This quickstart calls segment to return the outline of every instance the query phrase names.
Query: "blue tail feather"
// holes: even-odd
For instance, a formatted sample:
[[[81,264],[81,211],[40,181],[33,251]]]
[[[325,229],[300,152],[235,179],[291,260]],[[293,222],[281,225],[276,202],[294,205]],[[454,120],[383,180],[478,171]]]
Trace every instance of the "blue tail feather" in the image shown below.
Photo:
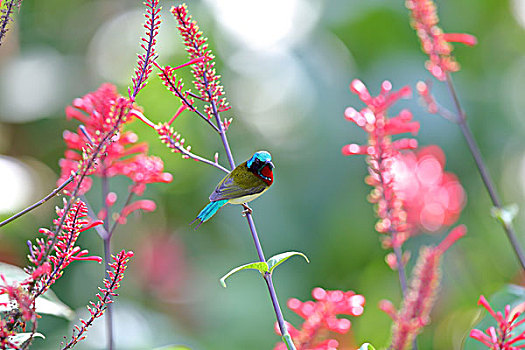
[[[196,219],[193,221],[198,220],[202,221],[201,222],[201,223],[205,222],[211,218],[221,207],[225,205],[228,201],[227,199],[224,200],[212,201],[198,214]]]

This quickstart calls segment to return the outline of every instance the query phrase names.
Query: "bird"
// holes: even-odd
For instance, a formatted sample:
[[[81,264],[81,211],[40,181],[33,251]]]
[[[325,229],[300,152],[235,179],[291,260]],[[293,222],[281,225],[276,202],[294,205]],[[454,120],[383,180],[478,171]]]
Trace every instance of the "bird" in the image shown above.
[[[217,211],[227,203],[244,205],[245,211],[251,213],[251,209],[244,204],[251,201],[264,193],[273,184],[273,169],[275,168],[270,153],[266,151],[256,151],[252,157],[238,166],[221,180],[209,197],[210,202],[197,216],[190,224],[190,225],[199,219],[200,223],[194,228],[196,229],[203,223],[210,219]]]

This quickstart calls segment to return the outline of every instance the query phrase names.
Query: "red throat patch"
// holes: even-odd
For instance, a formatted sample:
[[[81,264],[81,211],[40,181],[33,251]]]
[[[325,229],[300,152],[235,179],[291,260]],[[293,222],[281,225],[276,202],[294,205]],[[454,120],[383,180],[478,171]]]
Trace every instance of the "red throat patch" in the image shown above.
[[[269,180],[265,178],[261,178],[266,184],[270,186],[273,182],[273,173],[270,166],[268,165],[265,165],[261,171],[261,174],[266,177],[270,179]]]

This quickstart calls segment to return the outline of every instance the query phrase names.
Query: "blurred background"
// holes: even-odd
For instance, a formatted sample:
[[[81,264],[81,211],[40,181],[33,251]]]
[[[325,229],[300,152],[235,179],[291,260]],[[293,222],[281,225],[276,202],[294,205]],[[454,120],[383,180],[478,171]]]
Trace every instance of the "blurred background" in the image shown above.
[[[391,320],[376,307],[379,301],[386,298],[400,305],[400,290],[397,275],[385,263],[372,206],[366,198],[371,188],[363,182],[367,172],[364,156],[342,157],[340,148],[347,143],[365,143],[366,133],[342,117],[346,106],[365,107],[347,87],[354,78],[360,78],[375,95],[384,79],[392,81],[395,90],[432,77],[424,68],[425,59],[402,1],[380,0],[283,0],[277,1],[207,0],[189,2],[189,11],[199,23],[217,57],[217,67],[232,109],[223,115],[234,118],[228,136],[238,164],[258,149],[271,151],[276,167],[273,188],[253,204],[255,221],[267,256],[290,250],[304,251],[312,263],[294,257],[274,273],[275,286],[287,320],[299,328],[303,320],[286,308],[286,300],[292,297],[310,301],[312,288],[352,290],[367,297],[363,316],[351,319],[351,332],[339,339],[342,349],[352,349],[366,340],[381,348],[389,343]],[[149,185],[144,196],[157,202],[157,211],[129,217],[128,224],[119,227],[113,239],[114,251],[125,249],[136,251],[115,306],[116,345],[120,349],[148,349],[168,344],[185,344],[194,349],[271,349],[280,340],[273,330],[275,319],[265,284],[257,273],[243,272],[232,277],[226,290],[217,280],[233,267],[256,260],[257,256],[245,221],[238,207],[227,206],[195,232],[187,225],[208,201],[208,196],[222,176],[216,169],[171,154],[148,127],[134,121],[127,127],[150,145],[150,153],[161,157],[174,179],[170,184]],[[0,50],[0,220],[7,217],[52,191],[59,174],[58,162],[66,148],[61,136],[64,129],[75,130],[78,124],[65,119],[64,109],[74,99],[96,89],[103,82],[115,83],[125,95],[136,61],[145,10],[140,1],[51,0],[47,1],[25,0]],[[463,69],[453,76],[471,126],[504,201],[523,206],[525,190],[525,151],[523,112],[525,108],[525,0],[462,0],[438,2],[441,27],[447,32],[464,32],[477,35],[478,45],[472,48],[456,45],[454,52]],[[428,114],[415,98],[396,103],[390,115],[408,107],[422,126],[417,138],[421,146],[438,144],[448,159],[444,169],[457,175],[469,197],[458,221],[467,225],[469,234],[448,251],[442,265],[443,282],[431,323],[419,338],[420,349],[460,349],[481,308],[476,305],[480,293],[489,296],[508,284],[520,282],[518,264],[499,224],[490,216],[490,202],[458,127],[440,117]],[[0,261],[25,266],[28,240],[38,236],[38,227],[49,227],[61,198],[56,198],[0,230]],[[85,262],[72,264],[53,289],[58,296],[82,317],[103,275],[103,266]],[[218,151],[223,164],[227,164],[219,137],[199,119],[186,112],[173,124],[197,153],[210,158]],[[168,120],[180,105],[154,75],[136,101],[153,122]],[[168,10],[175,2],[163,1],[163,21],[158,39],[159,63],[177,65],[186,62],[185,51]],[[71,335],[72,323],[46,315],[40,322],[47,341],[36,340],[35,349],[55,349],[64,335]],[[412,268],[420,246],[440,242],[447,228],[436,233],[417,236],[404,245],[413,254],[407,269]],[[78,349],[104,349],[104,323],[101,319]],[[93,229],[81,235],[79,244],[102,256],[102,242]],[[433,80],[436,99],[451,108],[451,101],[444,84]],[[97,178],[87,198],[96,211],[101,207],[100,184]],[[113,178],[110,185],[123,198],[129,184],[126,178]],[[524,245],[525,216],[519,213],[515,226]],[[180,73],[189,85],[192,78],[187,69]]]

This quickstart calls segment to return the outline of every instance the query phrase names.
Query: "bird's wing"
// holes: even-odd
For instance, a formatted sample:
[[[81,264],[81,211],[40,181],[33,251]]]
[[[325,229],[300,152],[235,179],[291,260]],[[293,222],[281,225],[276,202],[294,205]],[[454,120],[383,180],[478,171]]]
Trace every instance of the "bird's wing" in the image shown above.
[[[229,174],[219,183],[214,191],[209,197],[210,201],[213,201],[238,198],[255,194],[262,192],[267,188],[266,184],[253,176],[256,180],[251,179],[247,180],[245,174],[240,175],[235,177],[236,181],[232,176],[233,172]]]

